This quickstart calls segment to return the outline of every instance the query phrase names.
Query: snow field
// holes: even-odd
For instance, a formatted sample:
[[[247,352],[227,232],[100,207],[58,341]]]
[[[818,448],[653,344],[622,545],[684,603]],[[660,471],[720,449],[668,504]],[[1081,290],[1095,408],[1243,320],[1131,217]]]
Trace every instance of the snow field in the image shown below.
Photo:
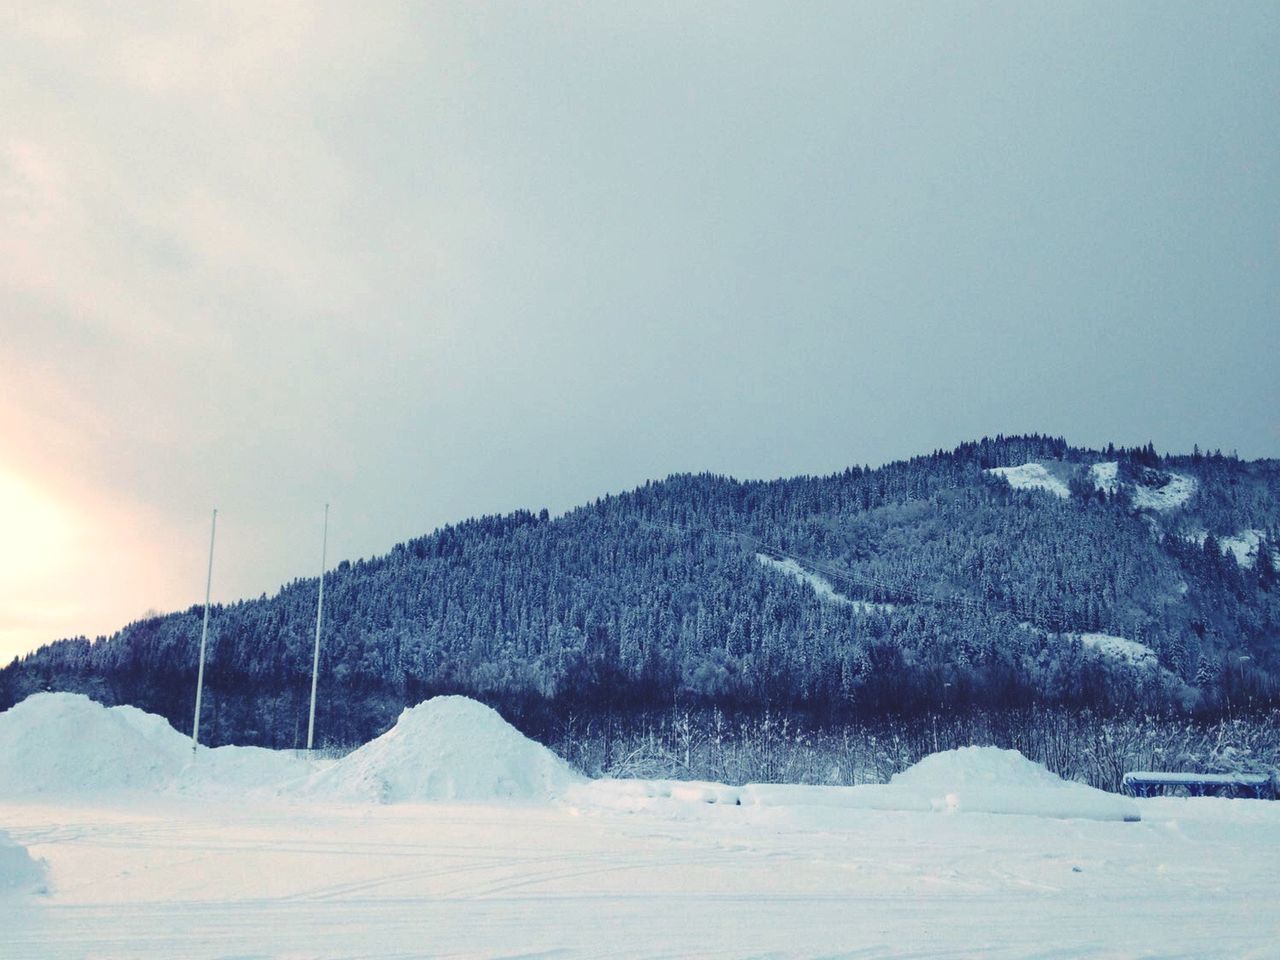
[[[165,794],[120,807],[0,802],[0,823],[49,866],[50,894],[24,898],[23,925],[5,928],[0,952],[6,959],[207,960],[230,957],[363,958],[540,956],[629,958],[845,956],[1006,960],[1106,958],[1270,958],[1280,929],[1275,907],[1273,851],[1280,842],[1280,804],[1257,801],[1140,801],[1141,823],[787,805],[779,806],[685,802],[630,811],[549,804],[328,805],[267,799],[253,804]]]
[[[584,779],[479,703],[441,697],[405,711],[393,730],[324,770],[299,776],[293,756],[240,748],[203,749],[192,764],[187,739],[136,710],[104,708],[81,697],[43,694],[0,716],[0,744],[31,762],[43,746],[40,789],[11,790],[18,762],[0,754],[0,885],[12,877],[18,894],[0,898],[0,955],[6,959],[197,960],[231,957],[363,958],[528,956],[629,958],[841,955],[1016,960],[1147,956],[1270,957],[1280,930],[1275,904],[1273,851],[1280,843],[1280,802],[1214,800],[1128,800],[1062,780],[1013,751],[976,746],[934,754],[882,785],[848,788]],[[60,752],[83,759],[69,732],[85,743],[119,747],[126,762],[75,773]],[[272,788],[253,795],[229,789],[257,778]]]

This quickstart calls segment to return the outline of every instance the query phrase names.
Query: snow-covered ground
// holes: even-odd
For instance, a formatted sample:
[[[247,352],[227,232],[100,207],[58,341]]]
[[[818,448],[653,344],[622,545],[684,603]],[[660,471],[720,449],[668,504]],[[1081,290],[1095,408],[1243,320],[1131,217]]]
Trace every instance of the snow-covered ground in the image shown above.
[[[933,755],[884,786],[845,788],[587,780],[564,772],[484,707],[450,698],[410,710],[380,747],[300,778],[264,783],[256,797],[196,788],[198,777],[179,771],[186,792],[130,779],[151,762],[131,733],[116,745],[129,751],[106,788],[103,767],[37,793],[0,778],[0,870],[12,862],[23,881],[0,899],[0,955],[9,960],[73,958],[742,957],[837,956],[903,958],[1274,957],[1280,937],[1272,853],[1280,844],[1280,802],[1212,800],[1129,800],[1064,782],[1012,751],[972,748]],[[85,721],[81,737],[90,744],[120,718],[59,695],[26,711],[26,720],[72,710]],[[319,799],[345,762],[347,772],[396,787]],[[468,802],[416,802],[444,782],[475,788]],[[201,749],[194,766],[217,755],[223,777],[241,778],[237,754]],[[27,740],[59,752],[58,744],[29,729]],[[0,716],[0,734],[17,730],[11,711]],[[511,775],[528,789],[502,794]],[[260,756],[242,755],[271,781]]]
[[[1019,466],[990,468],[984,472],[1004,478],[1012,488],[1026,490],[1044,490],[1064,499],[1071,495],[1067,484],[1039,462],[1031,462]]]

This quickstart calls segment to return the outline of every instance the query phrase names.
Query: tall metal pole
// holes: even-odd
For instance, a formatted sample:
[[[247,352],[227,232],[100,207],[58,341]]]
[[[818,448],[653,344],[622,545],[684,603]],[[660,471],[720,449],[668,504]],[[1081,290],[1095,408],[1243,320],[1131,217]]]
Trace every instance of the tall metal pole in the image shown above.
[[[307,749],[311,750],[313,745],[320,646],[323,606],[327,545],[327,525],[329,505],[325,504],[324,529],[322,540],[322,559],[319,583],[313,662],[313,671],[311,691],[307,743]]]
[[[192,738],[192,752],[195,754],[198,744],[201,709],[203,679],[210,607],[211,582],[216,524],[217,510],[213,509],[205,604],[199,654],[199,661],[197,685]]]

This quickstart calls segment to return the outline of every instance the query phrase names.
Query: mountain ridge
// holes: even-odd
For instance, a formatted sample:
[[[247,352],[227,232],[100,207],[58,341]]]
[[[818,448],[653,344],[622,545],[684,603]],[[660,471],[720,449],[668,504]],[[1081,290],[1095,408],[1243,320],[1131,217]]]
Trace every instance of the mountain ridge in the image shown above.
[[[366,739],[404,706],[433,693],[466,693],[513,709],[602,710],[684,701],[841,714],[1054,703],[1115,709],[1208,710],[1275,703],[1280,664],[1280,604],[1272,548],[1280,531],[1280,462],[1211,454],[1159,456],[1152,447],[1080,449],[1060,438],[1030,435],[988,438],[875,468],[854,467],[824,476],[741,481],[709,473],[673,475],[551,517],[545,511],[476,518],[397,544],[383,556],[341,564],[327,575],[319,728],[340,742]],[[292,581],[271,597],[216,606],[212,615],[206,695],[214,741],[291,745],[306,705],[316,585],[315,577]],[[192,709],[199,607],[131,623],[97,644],[80,637],[56,642],[0,670],[0,708],[37,689],[66,689],[140,706],[178,721]],[[833,603],[808,581],[759,561],[761,556],[791,563],[807,575],[839,580],[847,603]],[[1153,668],[1115,653],[1125,642],[1149,650]],[[1114,637],[1120,644],[1082,642],[1085,636]]]

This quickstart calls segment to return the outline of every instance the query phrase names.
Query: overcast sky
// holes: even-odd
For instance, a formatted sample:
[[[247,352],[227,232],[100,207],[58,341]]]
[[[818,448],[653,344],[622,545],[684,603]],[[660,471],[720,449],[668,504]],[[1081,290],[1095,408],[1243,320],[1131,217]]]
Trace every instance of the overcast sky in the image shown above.
[[[105,633],[140,615],[202,601],[210,508],[220,508],[214,598],[251,597],[318,568],[322,503],[333,502],[330,559],[371,555],[446,522],[520,507],[561,509],[680,470],[770,477],[874,464],[1001,431],[1051,431],[1079,444],[1147,442],[1167,451],[1216,446],[1256,458],[1280,452],[1280,4],[1232,4],[404,4],[299,3],[72,5],[41,1],[0,10],[0,657],[62,635]]]

